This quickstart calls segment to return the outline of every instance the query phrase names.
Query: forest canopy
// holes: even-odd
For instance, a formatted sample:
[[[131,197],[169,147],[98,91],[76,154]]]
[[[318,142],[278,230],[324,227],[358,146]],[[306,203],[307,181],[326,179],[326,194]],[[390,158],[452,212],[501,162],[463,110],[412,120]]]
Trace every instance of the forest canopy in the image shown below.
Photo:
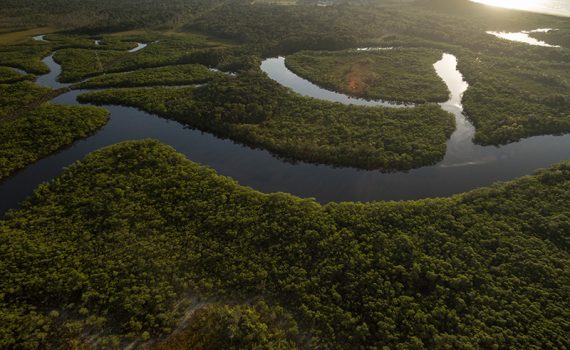
[[[564,162],[522,178],[449,197],[413,201],[321,204],[284,193],[263,194],[195,163],[156,140],[123,142],[100,149],[62,170],[61,175],[39,186],[19,207],[0,217],[0,349],[111,349],[116,348],[181,349],[570,349],[570,162]],[[252,147],[261,147],[286,160],[391,171],[407,170],[440,162],[455,126],[453,116],[436,104],[449,94],[431,66],[444,52],[457,56],[458,67],[469,86],[462,99],[465,114],[476,128],[475,143],[500,146],[533,135],[570,133],[570,21],[566,18],[488,8],[465,0],[341,0],[328,3],[314,0],[3,0],[0,16],[0,181],[96,132],[110,120],[109,112],[102,107],[56,105],[51,99],[76,88],[95,89],[79,96],[81,103],[128,105]],[[286,55],[288,67],[323,87],[364,97],[422,102],[409,108],[351,106],[304,97],[275,82],[259,69],[263,58]],[[532,36],[563,47],[545,48],[501,40],[485,33],[489,30],[521,31],[536,28],[558,29]],[[41,61],[51,55],[62,67],[61,82],[75,83],[68,88],[53,89],[38,85],[50,68]],[[360,47],[395,47],[393,51],[353,54]],[[33,41],[30,36],[44,34],[46,41]],[[139,42],[148,45],[142,50],[130,52]]]
[[[372,49],[368,51],[364,50],[359,52],[354,50],[333,52],[303,51],[287,56],[286,61],[287,67],[299,75],[326,88],[353,96],[369,99],[381,99],[390,101],[409,102],[444,102],[448,100],[449,92],[441,78],[437,76],[433,66],[435,62],[441,59],[442,52],[437,50],[388,48],[381,50]]]
[[[66,347],[70,344],[119,345],[171,334],[188,310],[200,309],[221,300],[234,305],[248,305],[247,300],[264,300],[277,318],[292,316],[303,332],[296,337],[292,321],[270,321],[273,316],[258,316],[244,308],[203,309],[195,317],[207,317],[192,327],[211,321],[214,334],[231,322],[231,314],[245,312],[244,339],[277,339],[296,342],[306,347],[333,348],[413,347],[420,348],[568,348],[569,290],[570,164],[564,163],[522,179],[444,199],[403,202],[321,204],[284,194],[266,195],[244,187],[184,158],[171,148],[154,141],[133,141],[107,147],[66,169],[60,177],[38,188],[20,210],[10,212],[0,224],[0,347]],[[215,339],[224,341],[222,332]]]

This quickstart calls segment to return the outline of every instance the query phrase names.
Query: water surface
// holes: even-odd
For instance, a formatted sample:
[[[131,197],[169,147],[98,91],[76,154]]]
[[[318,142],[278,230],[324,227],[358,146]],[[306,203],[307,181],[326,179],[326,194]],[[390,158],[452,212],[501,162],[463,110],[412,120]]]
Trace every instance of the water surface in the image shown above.
[[[528,31],[514,32],[505,32],[487,31],[486,33],[493,35],[499,38],[504,39],[511,41],[520,42],[525,43],[530,45],[546,47],[561,48],[557,45],[552,45],[540,40],[533,38],[528,34],[539,32],[548,32],[556,29],[544,28],[542,29],[537,29]]]
[[[133,53],[141,50],[147,47],[149,45],[145,43],[137,43],[137,47],[136,47],[132,49],[128,50],[128,52]]]
[[[369,106],[402,107],[413,106],[410,104],[405,104],[401,102],[378,100],[369,100],[362,98],[352,97],[348,95],[332,91],[326,90],[311,82],[305,79],[300,77],[285,67],[285,57],[268,58],[261,63],[261,68],[268,76],[282,85],[293,90],[301,95],[346,104]],[[369,51],[371,48],[365,48],[361,51]]]
[[[58,153],[40,160],[0,184],[0,213],[15,207],[40,184],[61,174],[63,168],[84,157],[90,152],[121,141],[152,138],[172,146],[193,161],[212,167],[220,174],[232,177],[241,184],[265,192],[287,192],[302,197],[315,197],[319,202],[347,201],[400,200],[444,196],[462,192],[498,181],[513,179],[570,158],[570,136],[543,136],[530,138],[498,148],[477,146],[470,141],[475,130],[462,113],[461,95],[467,87],[456,67],[456,58],[447,54],[433,66],[451,91],[450,100],[440,105],[455,115],[457,128],[448,142],[447,154],[440,163],[407,172],[387,173],[380,172],[285,161],[264,150],[248,148],[237,143],[189,128],[175,121],[167,120],[129,107],[103,106],[112,114],[109,123],[91,137],[78,142]],[[298,85],[293,86],[299,93],[315,87],[300,82],[285,66],[282,59],[270,59],[263,62],[262,68],[272,77],[285,85],[293,79]],[[76,97],[82,91],[73,91],[54,98],[53,103],[77,105]],[[44,61],[53,72],[42,82],[59,86],[55,79],[61,68],[48,57]],[[326,99],[332,95],[322,88],[320,98]]]

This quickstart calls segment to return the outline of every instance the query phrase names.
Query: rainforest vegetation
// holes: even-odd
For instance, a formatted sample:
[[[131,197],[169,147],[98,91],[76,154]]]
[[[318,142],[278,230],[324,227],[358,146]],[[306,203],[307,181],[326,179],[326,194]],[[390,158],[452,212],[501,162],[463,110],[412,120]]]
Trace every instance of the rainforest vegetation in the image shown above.
[[[45,104],[12,120],[0,121],[0,180],[4,179],[15,171],[21,169],[37,160],[50,154],[65,146],[72,144],[76,140],[83,138],[98,129],[106,123],[108,114],[105,110],[93,107],[73,106],[64,106]]]
[[[63,170],[60,176],[42,185],[21,206],[0,217],[0,349],[74,349],[143,347],[151,349],[385,349],[570,349],[570,163],[565,162],[523,178],[447,198],[392,202],[322,204],[283,193],[263,194],[196,164],[156,140],[128,141],[101,149]],[[465,0],[340,0],[329,6],[317,6],[314,0],[253,1],[245,0],[4,0],[0,17],[0,180],[100,129],[109,119],[106,109],[90,106],[61,106],[49,101],[68,89],[52,90],[32,81],[50,70],[41,60],[52,53],[63,69],[60,79],[76,88],[118,88],[81,94],[80,102],[133,106],[254,147],[261,147],[287,159],[388,171],[410,169],[441,161],[454,126],[453,116],[434,102],[446,100],[448,92],[431,67],[444,51],[458,57],[458,68],[470,86],[462,100],[466,115],[476,127],[475,141],[481,144],[505,144],[531,135],[570,133],[570,21],[564,18],[488,8]],[[323,87],[364,97],[426,102],[410,108],[348,106],[300,96],[270,79],[259,68],[262,58],[285,54],[290,68]],[[484,33],[488,30],[520,31],[537,28],[557,28],[551,32],[532,35],[562,48],[543,48],[502,40]],[[394,47],[398,50],[354,53],[354,48],[375,46]],[[353,75],[364,72],[368,73],[357,91],[349,90]],[[141,51],[130,52],[139,42],[149,45]],[[45,43],[29,37],[47,33]]]
[[[498,39],[486,34],[487,30],[517,30],[551,27],[560,30],[545,34],[562,37],[570,33],[570,21],[550,16],[495,10],[471,3],[446,0],[435,0],[395,6],[381,2],[362,5],[346,4],[325,7],[303,6],[274,6],[265,4],[249,5],[237,2],[218,7],[190,23],[187,28],[201,31],[247,43],[268,55],[298,52],[300,50],[335,50],[382,45],[386,46],[423,47],[441,49],[458,56],[460,68],[466,80],[473,88],[466,92],[465,106],[468,116],[477,126],[476,142],[483,144],[503,144],[534,135],[569,132],[568,98],[570,91],[568,80],[570,53],[569,47],[547,49]],[[312,74],[311,79],[325,86],[333,86],[322,75]],[[556,82],[548,86],[548,80]],[[324,72],[325,68],[314,68]]]
[[[131,71],[146,68],[166,66],[175,64],[192,63],[200,58],[211,60],[218,58],[216,49],[222,50],[223,46],[219,43],[206,41],[203,37],[191,35],[186,36],[164,36],[157,34],[146,34],[142,35],[121,36],[121,40],[150,43],[144,50],[133,52],[111,49],[102,45],[96,49],[70,48],[57,51],[54,57],[55,61],[63,66],[60,81],[65,82],[76,82],[89,77],[106,73]],[[140,72],[138,76],[145,74],[145,72]],[[153,71],[146,71],[151,75]],[[208,48],[210,52],[204,53]]]
[[[303,51],[287,56],[286,63],[287,67],[299,75],[326,88],[354,96],[369,99],[380,99],[392,101],[415,102],[445,102],[449,96],[449,92],[445,84],[437,75],[432,65],[441,58],[442,52],[437,50],[421,49],[397,49],[364,51],[358,52],[353,50],[333,52]]]
[[[26,80],[33,80],[34,76],[30,74],[27,74],[24,72],[17,71],[16,69],[4,67],[0,67],[0,84],[8,84]]]
[[[398,3],[391,1],[340,1],[334,6],[316,6],[310,1],[297,1],[297,6],[278,6],[273,4],[244,1],[217,2],[168,0],[157,4],[141,2],[135,11],[116,11],[133,5],[129,0],[122,0],[113,5],[103,1],[86,1],[83,9],[76,0],[66,5],[66,11],[82,19],[90,8],[96,13],[82,25],[63,19],[60,0],[49,0],[50,6],[27,1],[9,4],[8,18],[42,18],[46,25],[53,25],[56,18],[69,29],[66,35],[56,34],[48,35],[49,43],[24,43],[2,47],[0,54],[0,65],[22,68],[29,72],[39,74],[47,68],[38,61],[50,48],[61,49],[54,58],[63,65],[62,81],[75,82],[104,73],[128,71],[179,64],[200,63],[226,70],[236,70],[235,66],[248,69],[263,55],[297,53],[287,61],[291,68],[309,77],[309,73],[293,63],[301,50],[335,50],[378,45],[397,44],[410,50],[440,50],[457,55],[462,73],[472,88],[467,91],[464,103],[468,116],[477,127],[476,142],[483,144],[505,144],[528,136],[566,132],[570,131],[567,112],[570,89],[568,82],[570,52],[569,48],[543,48],[505,41],[486,34],[487,30],[519,30],[545,27],[559,29],[546,33],[535,33],[562,45],[570,32],[570,25],[566,19],[550,16],[492,9],[465,1],[435,0]],[[116,36],[105,33],[118,29],[108,21],[124,22],[125,28],[172,29],[180,31],[198,31],[242,44],[240,48],[229,48],[224,44],[196,35],[178,35],[139,31]],[[432,74],[414,74],[416,79],[435,82],[421,92],[430,100],[439,101],[443,98],[442,86]],[[344,91],[341,77],[331,81],[316,73],[325,71],[328,66],[323,61],[321,66],[314,66],[310,79],[322,85]],[[396,95],[392,83],[389,89],[379,84],[380,91],[371,91],[372,95],[390,96],[416,100],[409,89],[400,89]],[[136,41],[150,44],[145,50],[129,54],[125,49]],[[408,87],[406,75],[401,69],[398,83]],[[228,57],[232,57],[229,67],[221,68],[217,66]],[[162,13],[162,23],[156,23],[156,16],[150,12]],[[101,39],[101,45],[94,45],[94,39]],[[127,21],[123,12],[127,12],[132,19]],[[239,49],[239,54],[226,52]],[[423,56],[408,59],[424,60]],[[109,13],[117,15],[110,20]]]
[[[30,82],[26,81],[9,85],[0,83],[0,180],[4,179],[10,175],[39,159],[46,156],[63,147],[71,144],[76,140],[84,137],[96,130],[106,123],[108,116],[108,112],[99,108],[83,106],[61,106],[44,103],[54,96],[54,91],[48,88],[38,86]]]
[[[90,134],[102,126],[107,122],[108,112],[103,109],[85,106],[62,106],[45,103],[56,96],[59,92],[46,87],[42,87],[29,81],[22,81],[10,84],[0,84],[0,181],[11,175],[16,171]]]
[[[545,134],[558,134],[570,131],[570,61],[539,62],[507,57],[490,57],[466,54],[459,59],[458,68],[468,81],[474,82],[464,94],[463,103],[466,115],[472,120],[477,130],[476,141],[483,144],[502,144],[518,140],[524,137]]]
[[[322,205],[285,194],[266,195],[244,187],[184,158],[171,148],[149,140],[113,145],[94,153],[69,168],[53,182],[41,186],[20,210],[10,212],[0,224],[0,306],[0,345],[7,348],[19,343],[19,348],[62,347],[83,342],[99,346],[138,341],[171,333],[184,315],[199,319],[195,329],[206,329],[205,338],[213,336],[220,342],[229,341],[223,328],[263,345],[275,340],[296,341],[308,347],[335,348],[383,347],[406,348],[568,348],[569,290],[570,164],[563,164],[522,179],[446,199],[362,204],[351,203]],[[279,315],[292,315],[301,333],[296,337],[293,322],[273,322],[249,309],[247,300],[262,299]],[[236,307],[209,309],[219,299]],[[231,320],[231,314],[247,314]]]
[[[215,349],[281,349],[286,350],[298,348],[299,334],[298,326],[292,317],[281,307],[271,307],[264,302],[259,302],[252,306],[245,304],[239,305],[197,304],[193,309],[185,327],[163,341],[150,345],[149,349],[156,350]]]
[[[42,58],[48,55],[50,51],[50,47],[45,45],[28,43],[29,44],[7,45],[0,45],[0,66],[4,66],[17,68],[33,74],[44,74],[50,72],[47,66],[41,62]]]
[[[542,41],[544,41],[553,45],[557,45],[562,46],[567,48],[570,47],[570,30],[563,30],[555,29],[550,31],[544,32],[533,32],[528,35]]]
[[[14,118],[24,109],[29,106],[31,106],[44,99],[53,92],[50,88],[42,87],[31,82],[25,81],[12,84],[0,84],[0,121]]]
[[[186,65],[179,65],[154,68],[141,69],[133,72],[108,74],[95,77],[79,84],[76,87],[83,89],[90,88],[115,87],[129,87],[144,86],[167,85],[187,85],[204,83],[221,74],[207,68],[206,66],[198,64],[188,64]]]
[[[179,88],[129,89],[98,91],[80,95],[79,101],[100,104],[118,104],[138,107],[161,116],[175,119],[204,130],[211,131],[255,147],[262,147],[285,157],[312,162],[384,170],[407,169],[434,163],[443,158],[446,148],[444,144],[454,129],[454,117],[433,103],[411,108],[392,108],[348,106],[299,96],[268,78],[263,73],[251,72],[233,77],[223,77],[198,88]]]

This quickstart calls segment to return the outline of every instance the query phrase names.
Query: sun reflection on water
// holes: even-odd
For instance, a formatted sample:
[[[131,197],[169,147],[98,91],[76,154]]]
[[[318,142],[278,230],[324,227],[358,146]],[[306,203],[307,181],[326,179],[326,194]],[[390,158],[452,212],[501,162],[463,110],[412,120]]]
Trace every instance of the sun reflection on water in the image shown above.
[[[471,0],[471,1],[492,6],[536,12],[548,13],[565,16],[570,16],[570,1],[566,0]]]

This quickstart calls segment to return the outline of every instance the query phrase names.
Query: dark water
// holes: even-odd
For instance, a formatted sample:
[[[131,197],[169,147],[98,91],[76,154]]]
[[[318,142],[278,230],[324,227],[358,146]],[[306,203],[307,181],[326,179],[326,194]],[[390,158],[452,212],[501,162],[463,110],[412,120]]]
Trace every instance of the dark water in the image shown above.
[[[406,172],[384,174],[378,171],[368,171],[302,163],[293,164],[275,157],[265,150],[256,150],[188,128],[177,122],[167,120],[129,107],[103,106],[111,112],[110,122],[91,137],[75,143],[70,147],[54,155],[42,159],[0,184],[0,214],[19,205],[38,185],[59,175],[63,168],[85,157],[85,155],[102,147],[126,140],[153,138],[173,147],[193,161],[212,167],[220,174],[232,177],[240,183],[263,192],[286,192],[303,197],[313,197],[323,203],[334,201],[359,201],[415,199],[451,195],[502,180],[507,180],[534,172],[537,168],[546,167],[563,160],[570,159],[570,136],[548,136],[534,137],[499,148],[477,146],[472,143],[473,128],[461,113],[461,94],[467,86],[455,68],[455,56],[446,55],[435,66],[436,70],[448,85],[452,93],[449,101],[442,104],[443,108],[454,113],[458,126],[448,143],[448,151],[444,160],[439,164]],[[281,59],[270,59],[263,62],[262,69],[272,77],[287,86],[288,81],[279,81],[279,76],[289,76]],[[61,68],[49,57],[44,60],[53,72],[38,81],[49,86],[61,86],[53,80]],[[77,104],[76,97],[81,91],[73,91],[56,98],[52,103]],[[303,95],[304,85],[299,83],[294,89]],[[323,90],[324,97],[329,93]]]

